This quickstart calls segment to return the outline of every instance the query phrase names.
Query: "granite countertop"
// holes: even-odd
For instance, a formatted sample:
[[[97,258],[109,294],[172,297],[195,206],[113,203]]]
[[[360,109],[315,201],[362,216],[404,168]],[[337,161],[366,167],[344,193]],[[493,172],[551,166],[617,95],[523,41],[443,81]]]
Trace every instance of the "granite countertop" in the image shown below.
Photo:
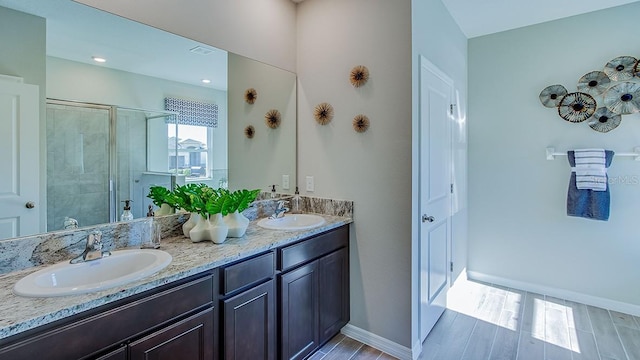
[[[233,262],[240,259],[273,249],[352,222],[352,218],[339,216],[321,215],[327,221],[323,225],[310,230],[290,231],[282,231],[262,229],[256,225],[256,221],[251,222],[244,237],[227,239],[223,244],[215,244],[211,242],[193,243],[183,236],[173,237],[162,240],[161,249],[171,254],[173,258],[172,262],[163,270],[153,275],[132,283],[93,293],[71,296],[44,298],[30,298],[17,296],[12,293],[13,284],[25,276],[44,267],[41,266],[0,275],[0,340],[8,337],[121,299]]]

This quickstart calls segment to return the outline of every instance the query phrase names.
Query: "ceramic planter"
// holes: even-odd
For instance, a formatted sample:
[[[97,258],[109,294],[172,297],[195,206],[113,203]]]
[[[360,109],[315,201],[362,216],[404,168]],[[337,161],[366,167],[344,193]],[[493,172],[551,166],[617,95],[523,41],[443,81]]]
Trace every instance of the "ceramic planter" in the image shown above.
[[[221,213],[209,215],[208,217],[200,217],[196,224],[189,232],[189,236],[192,242],[211,241],[217,244],[223,243],[226,239],[229,229],[222,219]]]
[[[236,210],[235,212],[229,214],[223,218],[224,221],[229,228],[228,233],[228,237],[232,237],[236,238],[244,236],[245,233],[249,224],[250,220]]]
[[[189,232],[189,237],[192,242],[199,242],[203,241],[210,240],[210,233],[209,235],[210,224],[207,218],[200,216],[196,224]]]
[[[229,231],[229,227],[224,222],[221,213],[210,215],[209,224],[210,222],[209,234],[210,232],[210,240],[217,244],[222,244],[226,239]]]
[[[155,215],[158,216],[169,215],[175,213],[175,209],[165,203],[164,202],[156,212],[155,210]]]
[[[198,221],[201,217],[200,214],[196,213],[190,213],[190,217],[189,218],[182,226],[182,228],[184,236],[189,237],[189,232],[194,228]]]

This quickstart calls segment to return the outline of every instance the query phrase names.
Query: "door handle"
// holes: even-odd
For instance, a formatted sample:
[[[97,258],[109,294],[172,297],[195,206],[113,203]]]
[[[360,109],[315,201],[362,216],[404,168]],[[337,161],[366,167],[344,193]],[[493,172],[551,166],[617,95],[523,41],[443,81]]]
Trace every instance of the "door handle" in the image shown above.
[[[35,203],[32,201],[28,201],[25,205],[26,208],[31,209],[35,208]]]
[[[425,214],[423,214],[422,217],[422,223],[427,222],[431,223],[435,221],[435,218],[433,216],[429,216]]]

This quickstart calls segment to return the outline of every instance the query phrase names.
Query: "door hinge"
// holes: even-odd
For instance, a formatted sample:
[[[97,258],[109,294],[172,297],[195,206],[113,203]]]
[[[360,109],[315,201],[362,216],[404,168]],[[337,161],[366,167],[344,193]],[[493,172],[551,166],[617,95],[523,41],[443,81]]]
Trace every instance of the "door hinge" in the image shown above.
[[[454,114],[454,110],[453,110],[456,105],[457,104],[450,104],[450,115],[453,115]]]
[[[450,185],[450,193],[453,194],[454,192],[454,185],[452,182]]]
[[[450,262],[450,272],[453,272],[454,267],[452,266],[454,266],[453,262]]]

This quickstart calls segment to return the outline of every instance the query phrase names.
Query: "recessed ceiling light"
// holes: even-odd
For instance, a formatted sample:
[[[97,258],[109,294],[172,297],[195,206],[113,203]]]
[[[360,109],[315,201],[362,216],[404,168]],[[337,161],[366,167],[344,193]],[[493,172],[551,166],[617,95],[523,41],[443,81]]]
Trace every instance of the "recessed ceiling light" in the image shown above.
[[[93,56],[92,59],[96,62],[102,63],[106,62],[106,59],[105,59],[101,57]]]
[[[211,80],[207,79],[202,79],[202,81],[201,79],[202,83],[208,84],[211,83]]]

